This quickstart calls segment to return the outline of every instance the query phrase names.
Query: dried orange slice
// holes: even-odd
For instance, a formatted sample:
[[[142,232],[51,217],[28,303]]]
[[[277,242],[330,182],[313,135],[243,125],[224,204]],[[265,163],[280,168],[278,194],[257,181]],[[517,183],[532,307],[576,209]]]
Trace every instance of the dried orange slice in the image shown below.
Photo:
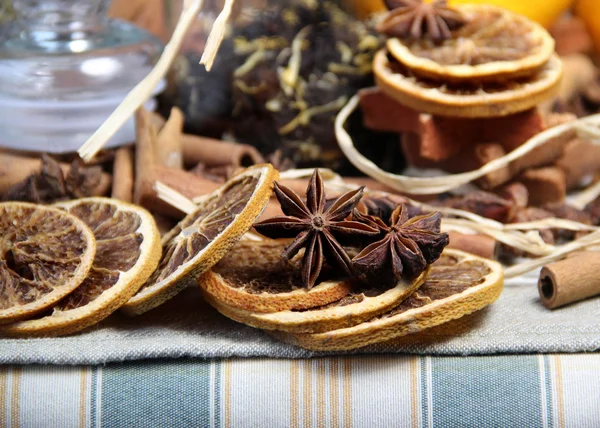
[[[446,81],[501,80],[531,74],[544,65],[554,53],[554,39],[542,26],[522,16],[501,8],[487,5],[465,5],[458,8],[469,20],[467,24],[452,33],[453,37],[437,44],[428,39],[412,40],[388,39],[387,47],[392,56],[416,75]]]
[[[200,200],[196,210],[188,215],[172,230],[165,235],[162,241],[163,255],[158,268],[139,292],[121,308],[130,315],[140,314],[158,306],[178,293],[186,287],[193,284],[198,277],[218,262],[240,239],[251,227],[266,206],[271,196],[274,182],[278,177],[278,173],[270,164],[250,167],[232,178],[218,189]]]
[[[481,309],[495,301],[499,296],[503,288],[503,271],[501,265],[496,262],[456,250],[446,249],[440,259],[433,264],[430,273],[421,287],[398,306],[390,311],[355,326],[321,333],[307,334],[295,334],[268,331],[272,335],[281,340],[307,349],[321,351],[350,350],[386,341],[409,334],[416,333],[426,329],[466,315]]]
[[[381,50],[375,56],[373,66],[376,82],[383,92],[400,103],[421,112],[445,116],[462,117],[499,117],[530,109],[545,100],[552,97],[558,89],[563,69],[561,60],[556,56],[552,56],[548,62],[533,75],[503,82],[466,82],[451,84],[417,77],[389,56],[385,50]]]
[[[220,302],[230,307],[257,312],[275,312],[296,309],[304,309],[327,304],[339,300],[348,295],[351,288],[350,281],[332,276],[332,272],[325,267],[320,277],[322,281],[311,289],[303,287],[300,267],[303,254],[299,254],[289,261],[282,260],[281,255],[290,240],[265,240],[256,241],[240,241],[223,259],[197,280],[200,288]]]
[[[53,336],[69,334],[83,329],[99,322],[108,316],[134,295],[156,268],[161,256],[160,235],[152,215],[143,208],[108,198],[97,198],[80,199],[55,205],[84,221],[94,234],[97,248],[93,264],[85,280],[73,291],[40,317],[15,323],[0,328],[0,335],[19,336]]]
[[[304,310],[288,310],[271,313],[263,313],[236,308],[227,305],[214,295],[204,292],[205,300],[218,310],[222,314],[236,321],[258,328],[298,333],[314,333],[349,327],[359,324],[377,315],[388,311],[399,304],[422,285],[428,273],[426,270],[418,277],[412,281],[401,281],[394,287],[386,289],[367,286],[356,286],[349,294],[338,301]],[[299,277],[296,283],[301,284]]]
[[[92,265],[96,249],[96,243],[91,230],[79,219],[58,209],[19,202],[0,203],[0,241],[1,245],[0,262],[0,323],[7,323],[33,316],[54,304],[78,287],[86,277]]]

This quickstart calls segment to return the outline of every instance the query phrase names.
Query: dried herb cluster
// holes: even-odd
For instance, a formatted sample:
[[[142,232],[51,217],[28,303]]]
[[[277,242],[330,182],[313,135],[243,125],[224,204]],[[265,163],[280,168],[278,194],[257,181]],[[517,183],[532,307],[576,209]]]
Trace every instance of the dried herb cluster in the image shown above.
[[[370,199],[364,204],[368,213],[362,214],[356,207],[362,197],[362,188],[345,193],[331,203],[327,203],[323,182],[316,169],[310,180],[305,201],[290,189],[276,184],[275,192],[285,216],[274,217],[255,224],[257,232],[271,238],[295,238],[282,254],[283,259],[290,259],[304,247],[302,279],[307,288],[314,286],[325,262],[360,280],[385,284],[395,283],[402,277],[412,279],[424,271],[428,265],[438,259],[448,242],[448,235],[440,232],[441,216],[439,212],[409,218],[408,209],[403,205],[395,206],[388,217],[382,218],[374,214],[385,215],[390,213],[390,201]],[[351,259],[344,246],[363,248],[357,256]]]

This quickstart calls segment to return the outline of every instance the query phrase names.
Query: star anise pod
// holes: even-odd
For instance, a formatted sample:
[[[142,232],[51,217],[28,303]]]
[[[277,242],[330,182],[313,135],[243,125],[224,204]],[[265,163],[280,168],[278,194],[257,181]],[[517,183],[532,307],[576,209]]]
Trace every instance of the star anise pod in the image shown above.
[[[365,247],[353,260],[354,273],[363,281],[375,280],[381,283],[395,283],[401,278],[413,279],[422,273],[427,266],[439,258],[443,250],[449,241],[448,234],[440,232],[441,216],[439,212],[416,216],[409,219],[406,205],[400,205],[394,210],[387,223],[377,217],[362,214],[354,209],[353,218],[357,221],[363,222],[379,229],[381,239]]]
[[[377,31],[391,37],[421,39],[427,36],[436,43],[452,37],[451,31],[459,28],[467,22],[465,16],[457,10],[448,6],[446,0],[435,0],[431,2],[425,2],[421,0],[385,0],[389,11],[377,25]]]
[[[306,204],[295,192],[288,188],[275,183],[274,191],[283,211],[286,215],[274,217],[255,224],[255,229],[260,233],[270,238],[295,238],[293,242],[285,248],[282,257],[288,260],[298,253],[301,248],[305,248],[302,264],[302,277],[304,284],[311,289],[315,284],[325,260],[330,264],[341,269],[347,275],[352,277],[352,261],[338,240],[345,243],[361,241],[366,236],[374,236],[380,232],[377,228],[355,221],[346,220],[362,197],[363,187],[359,188],[342,195],[327,208],[323,182],[318,170],[315,170],[309,182],[306,194]]]

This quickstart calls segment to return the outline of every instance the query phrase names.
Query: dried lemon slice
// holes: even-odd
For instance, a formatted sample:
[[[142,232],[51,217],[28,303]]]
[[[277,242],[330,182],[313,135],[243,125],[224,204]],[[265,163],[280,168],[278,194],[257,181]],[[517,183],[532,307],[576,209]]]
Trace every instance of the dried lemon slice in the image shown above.
[[[301,263],[303,252],[289,261],[283,260],[280,255],[291,240],[262,240],[258,241],[240,241],[223,259],[197,280],[200,288],[220,302],[231,307],[255,312],[275,312],[294,309],[304,309],[327,304],[341,299],[349,294],[351,287],[350,281],[332,276],[332,271],[324,267],[318,284],[310,290],[302,285],[301,272]]]
[[[452,84],[416,77],[403,66],[388,56],[386,50],[381,50],[375,56],[373,66],[376,82],[384,93],[404,105],[421,112],[445,116],[462,117],[499,117],[530,109],[545,100],[552,97],[558,89],[563,69],[561,60],[556,56],[552,56],[548,62],[534,74],[530,76],[503,82],[465,82]]]
[[[1,245],[0,262],[0,323],[7,323],[32,316],[57,302],[80,285],[91,268],[96,250],[95,239],[90,229],[79,219],[58,209],[19,202],[0,203],[0,241]]]
[[[225,304],[219,298],[204,291],[205,299],[222,314],[236,321],[258,328],[277,330],[296,333],[313,333],[354,326],[363,322],[377,315],[388,311],[399,304],[422,285],[429,271],[425,271],[418,277],[412,281],[399,281],[395,287],[384,289],[366,286],[358,286],[342,299],[329,304],[304,310],[288,310],[271,313],[261,313],[232,307]],[[300,279],[297,284],[301,284]]]
[[[121,308],[130,315],[140,314],[158,306],[178,293],[187,286],[195,283],[196,278],[216,264],[238,241],[251,227],[266,206],[271,196],[274,181],[278,176],[278,172],[269,164],[252,166],[232,178],[220,188],[203,198],[195,211],[188,215],[172,230],[163,237],[163,255],[158,268],[139,292]]]
[[[503,288],[503,271],[501,265],[491,260],[481,258],[456,250],[446,249],[440,259],[433,264],[430,273],[421,287],[398,306],[390,311],[353,327],[312,334],[293,334],[269,331],[271,335],[281,340],[307,349],[321,351],[350,350],[386,341],[432,327],[477,311],[490,304],[498,298]]]
[[[468,20],[467,24],[452,33],[453,37],[437,44],[428,39],[410,40],[388,39],[387,48],[394,58],[417,75],[446,81],[501,80],[531,74],[546,63],[554,53],[554,39],[542,26],[522,16],[501,8],[487,5],[466,5],[459,8]]]
[[[84,282],[40,318],[23,321],[0,328],[0,335],[21,336],[53,336],[73,333],[95,324],[108,316],[134,295],[156,268],[161,256],[160,234],[152,215],[143,208],[112,199],[99,197],[80,199],[55,205],[84,221],[92,231],[96,239],[96,253],[92,267]]]

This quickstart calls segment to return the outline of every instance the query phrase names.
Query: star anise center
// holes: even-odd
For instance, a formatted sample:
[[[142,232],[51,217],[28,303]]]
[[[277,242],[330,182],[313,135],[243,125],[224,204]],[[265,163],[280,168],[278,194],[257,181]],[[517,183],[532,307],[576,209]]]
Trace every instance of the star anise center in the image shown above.
[[[303,248],[305,249],[302,264],[302,276],[304,284],[309,288],[313,287],[325,262],[339,269],[348,276],[352,276],[352,261],[340,242],[358,242],[368,236],[376,236],[380,230],[369,225],[347,219],[362,197],[363,187],[344,194],[331,203],[327,203],[323,181],[317,169],[309,181],[305,201],[289,188],[276,183],[274,189],[277,198],[285,215],[271,218],[255,224],[255,229],[260,233],[270,238],[295,238],[289,246],[285,248],[282,257],[289,260]]]
[[[387,36],[408,39],[420,39],[427,38],[435,42],[440,42],[452,37],[452,32],[464,25],[467,21],[464,15],[457,10],[448,6],[446,0],[436,0],[429,2],[421,0],[387,0],[386,4],[390,10],[387,13],[377,25],[377,30]]]

